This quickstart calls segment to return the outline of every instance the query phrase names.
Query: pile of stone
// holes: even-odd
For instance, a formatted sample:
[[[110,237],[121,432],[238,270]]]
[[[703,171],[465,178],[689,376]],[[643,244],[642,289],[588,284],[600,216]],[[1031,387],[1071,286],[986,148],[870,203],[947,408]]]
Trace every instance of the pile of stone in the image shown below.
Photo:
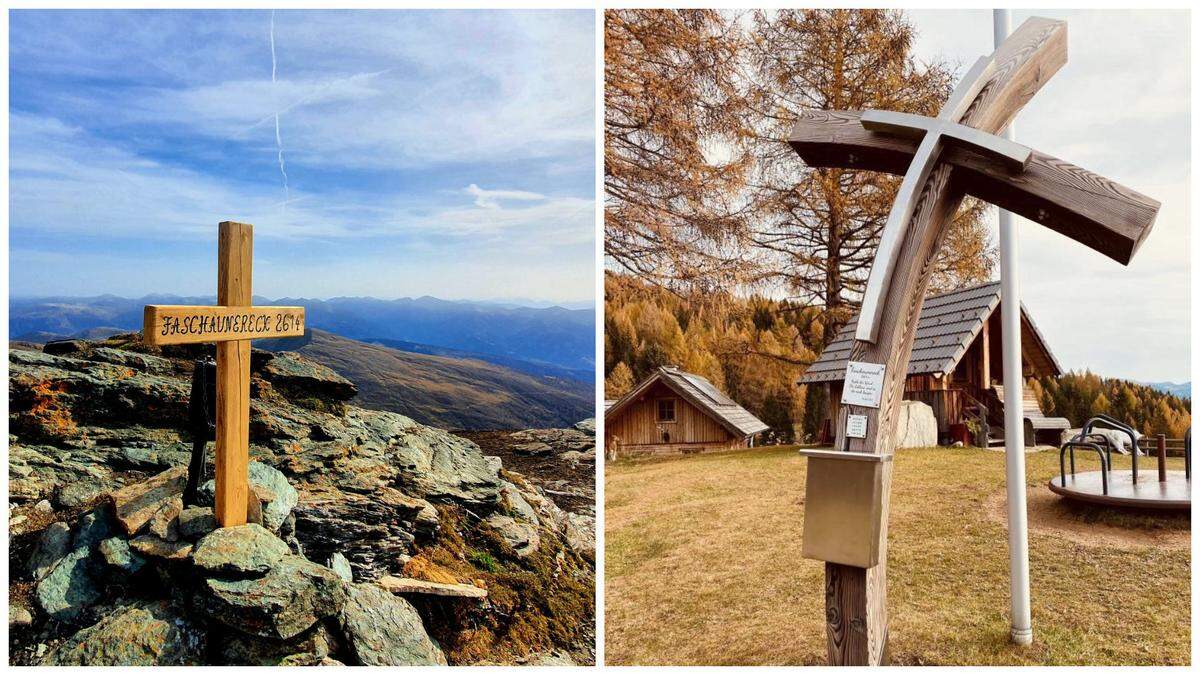
[[[117,336],[101,342],[59,343],[45,351],[10,349],[10,533],[15,546],[13,580],[19,589],[9,618],[19,663],[194,663],[217,664],[296,663],[439,663],[445,660],[405,598],[415,599],[411,583],[400,598],[377,584],[384,578],[404,579],[406,563],[422,550],[440,545],[445,510],[465,514],[458,533],[492,530],[510,549],[495,552],[516,570],[537,551],[550,558],[570,553],[590,562],[594,554],[594,520],[561,510],[546,492],[512,473],[470,441],[397,414],[353,407],[354,386],[331,370],[294,354],[253,351],[251,362],[251,525],[213,538],[212,481],[201,487],[199,504],[185,507],[181,495],[192,442],[186,427],[191,363],[203,347],[148,348],[133,336]],[[489,599],[424,592],[422,602],[469,602],[486,609]]]
[[[570,429],[527,429],[511,434],[513,452],[521,454],[540,456],[554,456],[562,460],[573,464],[584,463],[594,463],[596,454],[595,443],[595,419],[591,418],[577,423]]]
[[[427,633],[414,606],[375,583],[356,583],[346,558],[336,554],[324,565],[306,559],[294,534],[297,492],[278,471],[260,463],[251,464],[251,524],[218,529],[211,506],[183,506],[181,496],[187,472],[177,467],[116,491],[73,525],[59,521],[46,528],[29,561],[28,575],[36,582],[34,609],[55,621],[85,625],[77,633],[45,650],[38,662],[44,665],[195,665],[212,663],[236,665],[445,665],[445,656]],[[211,499],[211,481],[199,500]]]

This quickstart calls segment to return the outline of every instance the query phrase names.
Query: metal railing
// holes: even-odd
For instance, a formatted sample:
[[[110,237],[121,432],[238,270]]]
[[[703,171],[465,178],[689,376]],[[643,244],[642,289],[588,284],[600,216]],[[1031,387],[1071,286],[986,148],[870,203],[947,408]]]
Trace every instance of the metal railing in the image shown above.
[[[1112,455],[1106,455],[1105,450],[1101,448],[1099,444],[1080,440],[1072,440],[1062,445],[1060,449],[1060,484],[1066,488],[1065,456],[1070,450],[1070,465],[1072,479],[1075,475],[1075,455],[1074,450],[1078,447],[1091,449],[1096,452],[1100,460],[1102,484],[1102,494],[1108,495],[1109,461]]]

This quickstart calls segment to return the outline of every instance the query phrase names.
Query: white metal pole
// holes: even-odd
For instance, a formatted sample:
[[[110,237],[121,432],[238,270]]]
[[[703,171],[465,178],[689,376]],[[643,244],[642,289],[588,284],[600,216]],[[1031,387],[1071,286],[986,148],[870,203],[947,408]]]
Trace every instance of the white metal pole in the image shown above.
[[[1001,273],[1001,305],[1005,430],[1007,508],[1010,557],[1011,639],[1016,645],[1032,644],[1028,552],[1028,543],[1023,424],[1023,377],[1021,353],[1020,298],[1018,267],[1018,240],[1011,213],[999,208],[999,230]],[[993,9],[994,44],[998,48],[1011,32],[1011,9]],[[1004,138],[1013,139],[1014,125],[1010,124],[1003,134]]]

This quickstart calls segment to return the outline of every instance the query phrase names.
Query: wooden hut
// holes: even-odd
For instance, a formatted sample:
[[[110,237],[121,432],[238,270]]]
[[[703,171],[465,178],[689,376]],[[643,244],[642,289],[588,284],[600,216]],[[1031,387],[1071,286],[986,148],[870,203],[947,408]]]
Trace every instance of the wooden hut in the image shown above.
[[[907,375],[904,398],[923,402],[931,406],[938,423],[939,441],[945,443],[961,440],[968,443],[1003,444],[1003,362],[1001,346],[1000,303],[1000,286],[998,282],[927,297],[923,303]],[[846,365],[857,321],[856,315],[842,328],[817,361],[809,367],[798,383],[811,386],[824,384],[828,389],[830,404],[822,440],[831,441],[832,423],[837,417]],[[1021,307],[1022,378],[1062,374],[1062,369],[1026,309]],[[1071,425],[1065,418],[1048,418],[1042,412],[1036,398],[1029,389],[1024,390],[1025,443],[1046,442],[1057,446],[1059,433]],[[966,433],[970,419],[984,432],[974,439]]]
[[[606,407],[605,418],[605,442],[607,457],[698,452],[752,447],[755,435],[770,428],[720,391],[706,379],[671,366],[660,368],[627,394]]]

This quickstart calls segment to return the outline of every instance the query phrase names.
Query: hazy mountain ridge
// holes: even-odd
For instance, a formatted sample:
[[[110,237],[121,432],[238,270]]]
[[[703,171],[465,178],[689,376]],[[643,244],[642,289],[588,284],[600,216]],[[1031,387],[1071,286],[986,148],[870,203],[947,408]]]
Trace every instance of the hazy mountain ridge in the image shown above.
[[[570,370],[592,372],[594,368],[595,314],[589,309],[514,307],[491,302],[449,301],[427,296],[392,300],[356,297],[339,297],[326,300],[299,298],[253,298],[256,305],[300,305],[306,308],[308,326],[358,340],[399,341],[556,366]],[[20,298],[10,299],[9,335],[13,340],[52,336],[74,336],[94,328],[140,330],[144,304],[214,304],[214,296],[181,296],[157,294],[134,299],[113,296]]]
[[[1139,382],[1139,383],[1161,392],[1171,394],[1182,399],[1191,399],[1191,381],[1186,381],[1181,383],[1167,382]]]
[[[415,353],[363,342],[315,329],[303,338],[266,341],[261,346],[268,349],[294,351],[343,375],[359,388],[354,403],[363,407],[401,413],[422,423],[445,428],[479,430],[520,429],[532,427],[564,427],[594,415],[594,390],[592,385],[574,379],[535,376],[477,359]]]

